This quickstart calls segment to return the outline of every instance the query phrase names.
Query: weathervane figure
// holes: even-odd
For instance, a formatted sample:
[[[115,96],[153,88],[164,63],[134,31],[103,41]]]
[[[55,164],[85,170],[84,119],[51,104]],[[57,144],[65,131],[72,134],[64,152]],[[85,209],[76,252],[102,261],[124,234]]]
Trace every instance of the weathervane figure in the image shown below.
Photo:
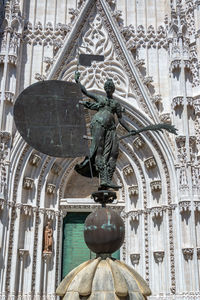
[[[128,125],[122,117],[122,108],[120,104],[113,96],[115,90],[115,86],[112,79],[108,79],[104,85],[106,95],[104,96],[89,92],[85,88],[80,82],[80,73],[76,70],[75,77],[76,83],[57,80],[49,80],[35,83],[24,90],[18,97],[15,103],[14,110],[14,117],[16,126],[22,136],[29,145],[41,152],[54,157],[78,157],[87,156],[82,163],[75,165],[75,170],[80,174],[87,177],[100,177],[100,183],[99,190],[119,189],[121,187],[111,182],[116,168],[116,163],[119,152],[119,140],[148,130],[158,132],[164,129],[171,133],[176,134],[176,130],[173,125],[165,124],[160,124],[150,125],[137,130],[131,130]],[[83,138],[86,133],[86,127],[83,106],[96,112],[92,119],[90,126],[92,139],[91,145],[89,150],[87,141]],[[126,136],[117,137],[115,116],[117,116],[119,122],[127,131]],[[95,101],[82,101],[82,93]]]
[[[138,134],[141,132],[149,130],[152,131],[162,131],[164,129],[176,135],[176,130],[173,125],[165,124],[159,124],[147,126],[139,130],[131,130],[126,122],[122,117],[122,106],[112,97],[115,90],[115,86],[112,79],[107,79],[104,85],[104,89],[106,93],[106,96],[99,95],[87,91],[85,87],[79,82],[80,74],[77,70],[75,73],[75,81],[80,87],[83,94],[95,101],[96,102],[84,101],[79,101],[80,104],[89,109],[97,111],[97,112],[93,117],[90,125],[92,140],[89,157],[87,155],[83,162],[75,166],[75,170],[80,174],[87,177],[98,176],[100,177],[100,189],[107,189],[111,188],[118,189],[121,187],[112,183],[112,178],[114,173],[119,152],[119,140],[129,136]],[[119,138],[118,139],[116,131],[115,114],[118,118],[119,122],[128,132],[128,134]]]
[[[122,117],[122,108],[120,104],[113,98],[113,94],[115,90],[115,86],[112,79],[107,79],[104,85],[104,89],[106,93],[106,96],[98,95],[87,91],[85,87],[79,82],[80,73],[76,71],[75,76],[75,81],[81,88],[81,92],[96,102],[84,101],[79,102],[87,108],[93,110],[97,111],[97,112],[92,119],[90,126],[92,138],[89,157],[86,157],[83,162],[75,166],[75,170],[82,175],[88,177],[95,176],[99,175],[100,179],[100,188],[110,188],[117,189],[121,186],[115,185],[112,181],[113,173],[114,173],[119,152],[119,144],[116,132],[115,114],[117,116],[120,124],[130,133],[134,133],[136,131],[131,131],[128,125]],[[91,162],[91,168],[89,167]]]

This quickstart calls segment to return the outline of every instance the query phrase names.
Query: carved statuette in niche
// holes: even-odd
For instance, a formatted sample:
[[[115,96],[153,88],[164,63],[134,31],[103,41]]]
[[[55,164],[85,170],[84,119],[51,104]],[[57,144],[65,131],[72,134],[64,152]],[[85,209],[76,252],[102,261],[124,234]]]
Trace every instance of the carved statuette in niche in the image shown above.
[[[48,221],[46,226],[44,228],[43,246],[43,253],[52,253],[53,239],[53,232],[52,228],[51,223],[52,222]]]

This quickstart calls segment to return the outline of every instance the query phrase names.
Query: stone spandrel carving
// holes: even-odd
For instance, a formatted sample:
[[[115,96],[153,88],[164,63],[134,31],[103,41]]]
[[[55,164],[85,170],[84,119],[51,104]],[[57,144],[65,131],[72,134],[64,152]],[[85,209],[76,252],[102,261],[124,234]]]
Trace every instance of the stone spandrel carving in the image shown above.
[[[53,241],[53,231],[52,226],[50,221],[49,220],[44,228],[43,239],[43,253],[52,253]]]
[[[104,28],[102,20],[100,15],[96,13],[95,17],[91,17],[89,21],[89,25],[87,30],[82,40],[83,41],[79,49],[80,54],[87,54],[104,55],[104,61],[96,62],[92,62],[91,66],[86,67],[82,66],[79,67],[81,74],[80,80],[83,85],[87,88],[91,88],[99,90],[103,90],[105,82],[107,78],[111,78],[116,86],[115,93],[117,96],[126,97],[127,95],[131,98],[135,98],[134,93],[130,88],[129,79],[127,75],[124,71],[123,67],[118,58],[113,44],[110,38],[106,29]],[[65,80],[74,81],[74,65],[77,65],[77,57],[69,65],[69,67],[65,73],[64,72],[63,79]]]

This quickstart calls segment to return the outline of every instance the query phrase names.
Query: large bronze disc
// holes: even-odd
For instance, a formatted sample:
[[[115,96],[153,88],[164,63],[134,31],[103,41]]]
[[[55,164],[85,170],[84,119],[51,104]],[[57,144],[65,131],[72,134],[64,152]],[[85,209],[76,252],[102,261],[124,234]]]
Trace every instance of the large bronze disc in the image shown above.
[[[80,88],[76,83],[54,80],[36,82],[24,90],[18,97],[15,103],[14,110],[14,118],[17,129],[27,143],[37,150],[48,155],[56,157],[73,157],[84,156],[88,154],[88,142],[82,138],[86,133],[86,127],[83,107],[78,103],[82,98],[82,94]]]

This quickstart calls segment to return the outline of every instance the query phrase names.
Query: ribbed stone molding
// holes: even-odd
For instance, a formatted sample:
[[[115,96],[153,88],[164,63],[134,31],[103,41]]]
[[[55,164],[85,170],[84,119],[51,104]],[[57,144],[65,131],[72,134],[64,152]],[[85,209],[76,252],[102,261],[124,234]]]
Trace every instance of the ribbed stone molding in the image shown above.
[[[84,262],[76,268],[71,271],[63,280],[58,287],[56,291],[57,295],[64,297],[65,300],[69,299],[72,300],[78,300],[82,298],[92,300],[105,300],[103,299],[116,300],[124,299],[135,300],[133,299],[143,300],[152,293],[151,291],[146,283],[142,277],[133,269],[124,263],[118,260],[113,260],[107,256],[106,260],[99,257],[98,258]]]

